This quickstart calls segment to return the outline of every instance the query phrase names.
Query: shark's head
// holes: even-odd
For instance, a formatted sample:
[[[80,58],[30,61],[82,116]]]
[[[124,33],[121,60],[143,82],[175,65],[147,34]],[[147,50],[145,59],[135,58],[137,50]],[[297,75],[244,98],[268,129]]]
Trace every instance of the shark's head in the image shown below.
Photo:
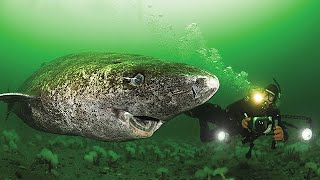
[[[112,108],[121,110],[117,114],[122,123],[131,124],[123,131],[131,131],[133,139],[138,138],[149,137],[165,122],[177,115],[185,111],[189,110],[206,102],[216,93],[219,87],[219,81],[217,77],[203,70],[186,64],[178,63],[172,63],[155,60],[149,61],[146,60],[142,61],[124,62],[112,68],[113,82],[116,86],[110,91],[109,98]]]

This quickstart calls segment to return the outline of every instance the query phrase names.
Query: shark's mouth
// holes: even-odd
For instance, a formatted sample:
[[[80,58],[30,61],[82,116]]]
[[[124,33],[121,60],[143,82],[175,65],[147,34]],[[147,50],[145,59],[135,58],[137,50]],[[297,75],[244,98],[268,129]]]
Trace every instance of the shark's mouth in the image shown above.
[[[156,118],[147,116],[136,116],[126,111],[124,111],[123,115],[125,120],[126,119],[128,123],[129,121],[130,126],[134,128],[137,132],[142,133],[153,133],[158,128],[162,125],[162,121]]]
[[[132,116],[129,120],[131,125],[140,130],[147,132],[153,131],[160,121],[161,120],[152,117],[144,116]]]

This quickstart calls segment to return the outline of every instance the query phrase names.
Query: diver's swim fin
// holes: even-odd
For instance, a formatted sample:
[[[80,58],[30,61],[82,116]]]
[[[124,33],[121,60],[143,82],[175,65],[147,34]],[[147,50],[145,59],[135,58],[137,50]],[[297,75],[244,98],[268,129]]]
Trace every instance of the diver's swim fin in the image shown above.
[[[27,94],[15,93],[3,93],[5,94],[0,94],[0,101],[2,101],[6,103],[13,103],[20,102],[24,102],[32,100],[37,100],[38,98],[33,96],[25,95]]]

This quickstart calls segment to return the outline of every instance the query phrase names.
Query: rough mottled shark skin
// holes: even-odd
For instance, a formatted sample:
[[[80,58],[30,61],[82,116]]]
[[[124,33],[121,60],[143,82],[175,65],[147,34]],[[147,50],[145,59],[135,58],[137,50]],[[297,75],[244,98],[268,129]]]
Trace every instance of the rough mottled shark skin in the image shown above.
[[[82,136],[104,141],[124,141],[149,137],[164,123],[181,113],[202,104],[211,98],[217,91],[219,87],[219,80],[214,76],[207,72],[189,65],[162,61],[155,58],[138,55],[114,53],[94,52],[68,55],[57,59],[43,66],[25,81],[18,93],[0,94],[0,101],[7,102],[10,109],[28,125],[38,130],[57,134]],[[139,76],[139,83],[132,83]]]

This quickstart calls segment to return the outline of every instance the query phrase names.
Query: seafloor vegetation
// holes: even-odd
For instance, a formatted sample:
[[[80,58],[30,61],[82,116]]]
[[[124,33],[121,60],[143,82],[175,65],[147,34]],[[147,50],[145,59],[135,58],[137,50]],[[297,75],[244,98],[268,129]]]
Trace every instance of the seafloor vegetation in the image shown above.
[[[288,142],[279,144],[276,150],[270,149],[271,143],[269,137],[262,137],[256,141],[252,158],[248,161],[245,156],[249,146],[241,144],[241,138],[234,138],[228,145],[215,142],[203,144],[197,139],[184,139],[180,140],[170,139],[146,139],[129,142],[113,143],[95,141],[79,137],[61,136],[34,132],[32,135],[12,129],[2,131],[0,135],[0,179],[242,179],[246,180],[253,179],[320,179],[320,138],[315,137],[310,143],[299,142],[297,137],[292,136]]]

